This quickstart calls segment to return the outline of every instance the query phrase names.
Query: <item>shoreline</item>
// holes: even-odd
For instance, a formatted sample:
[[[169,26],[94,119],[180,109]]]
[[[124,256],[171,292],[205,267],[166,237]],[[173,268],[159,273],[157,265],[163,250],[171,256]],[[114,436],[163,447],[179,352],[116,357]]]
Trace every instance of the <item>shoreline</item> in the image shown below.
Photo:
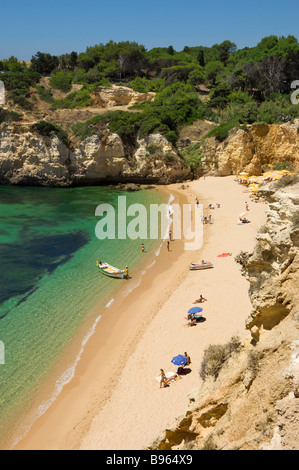
[[[104,388],[101,392],[100,403],[104,403],[108,400],[112,389],[117,385],[117,379],[113,378],[114,374],[109,374],[109,369],[112,367],[120,373],[136,342],[146,328],[147,322],[151,319],[149,314],[145,317],[147,321],[138,322],[138,326],[134,325],[135,319],[133,314],[126,318],[124,313],[120,319],[120,308],[129,312],[132,301],[139,299],[139,294],[145,289],[150,289],[152,282],[152,273],[160,271],[159,263],[162,259],[164,267],[166,259],[170,269],[174,260],[169,258],[169,253],[166,253],[166,244],[164,240],[158,240],[154,248],[149,253],[145,252],[145,259],[133,271],[134,276],[132,280],[118,287],[111,300],[109,295],[105,301],[101,301],[101,305],[97,304],[91,310],[89,316],[96,318],[99,314],[99,308],[106,304],[103,311],[94,324],[95,330],[85,345],[71,381],[65,385],[50,407],[35,422],[30,424],[25,436],[19,440],[11,449],[22,449],[23,445],[27,446],[26,442],[31,440],[31,435],[39,434],[50,415],[55,414],[55,408],[60,409],[60,402],[64,402],[64,397],[70,393],[76,395],[77,385],[82,381],[91,381],[92,377],[81,379],[85,374],[85,364],[93,362],[94,355],[108,350],[112,358],[108,364],[104,365],[101,360],[97,361],[95,367],[101,370],[98,380],[99,388],[105,382]],[[50,396],[53,391],[53,379],[62,376],[66,368],[60,368],[58,364],[53,373],[51,378],[35,399],[31,409],[38,409],[45,396]],[[184,195],[179,194],[175,188],[168,189],[164,186],[158,189],[159,193],[164,193],[164,203],[169,204],[171,194],[175,194],[175,202],[183,203],[187,200]],[[74,358],[82,346],[82,333],[78,333],[67,352],[70,359],[70,363],[74,362]],[[124,355],[121,361],[117,352],[113,346],[117,343],[117,350],[121,350]],[[83,394],[88,398],[91,391],[85,384]],[[180,256],[182,250],[175,250],[174,259]],[[131,341],[129,348],[124,339]],[[129,338],[132,333],[134,341]],[[121,337],[125,330],[124,338]],[[58,413],[58,419],[62,416]],[[56,439],[56,430],[54,434]],[[107,305],[109,296],[110,300]],[[110,339],[110,331],[112,331]]]
[[[168,253],[164,245],[154,267],[145,274],[141,284],[128,297],[116,299],[108,315],[101,317],[101,327],[94,334],[85,348],[73,379],[63,390],[51,408],[37,421],[24,439],[14,449],[68,449],[133,450],[143,448],[161,432],[175,421],[176,416],[185,412],[188,407],[188,393],[200,386],[199,371],[204,349],[212,343],[226,342],[234,335],[246,336],[245,321],[251,309],[248,293],[248,283],[241,275],[240,270],[234,261],[234,256],[242,249],[253,248],[257,229],[264,221],[265,206],[255,205],[251,214],[256,213],[255,221],[246,227],[238,227],[236,221],[238,215],[243,209],[246,197],[231,176],[222,179],[211,177],[192,182],[186,190],[179,190],[178,185],[166,186],[165,190],[173,193],[182,200],[187,200],[194,205],[195,194],[207,208],[208,203],[221,203],[221,208],[211,212],[216,223],[204,227],[204,244],[199,252],[183,252],[182,241],[171,242],[176,253]],[[192,359],[192,373],[165,389],[160,389],[155,379],[161,368],[174,371],[170,361],[173,356],[187,351]],[[200,293],[209,299],[203,306],[206,322],[193,328],[186,328],[185,314]],[[189,272],[190,261],[198,262],[203,258],[215,263],[215,269],[201,272]],[[226,259],[216,259],[219,252],[233,252],[233,256]],[[98,336],[105,337],[105,341],[98,347]],[[243,312],[237,312],[241,303]]]

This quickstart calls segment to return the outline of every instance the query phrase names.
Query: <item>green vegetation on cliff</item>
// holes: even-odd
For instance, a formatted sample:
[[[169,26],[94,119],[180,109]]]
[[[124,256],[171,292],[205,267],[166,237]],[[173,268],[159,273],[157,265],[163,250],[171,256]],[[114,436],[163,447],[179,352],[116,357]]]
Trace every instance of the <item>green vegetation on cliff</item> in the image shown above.
[[[30,94],[33,87],[37,90],[40,98],[51,105],[52,109],[64,109],[83,108],[92,105],[91,94],[101,87],[114,84],[127,86],[138,92],[156,92],[155,101],[134,105],[141,113],[128,113],[110,112],[97,120],[101,123],[109,123],[109,127],[123,137],[131,139],[139,133],[142,137],[152,132],[162,132],[171,143],[176,143],[179,129],[199,119],[208,119],[220,125],[210,133],[220,140],[224,140],[233,127],[256,123],[278,123],[291,121],[299,115],[299,106],[292,104],[290,99],[292,82],[299,78],[299,42],[294,36],[280,37],[273,35],[262,39],[255,47],[240,49],[232,42],[228,40],[210,47],[185,47],[183,51],[175,51],[173,47],[157,48],[147,51],[144,46],[134,42],[110,42],[87,48],[85,52],[65,54],[58,57],[47,53],[38,52],[32,58],[30,66],[19,62],[14,56],[0,63],[1,80],[4,81],[9,98],[22,108],[31,111],[34,107],[34,100],[30,100]],[[95,124],[94,120],[74,126],[74,132],[82,137],[89,135]],[[55,89],[66,94],[62,99],[54,99]],[[40,83],[42,77],[49,77],[49,88]],[[74,85],[81,85],[81,89],[72,91]]]

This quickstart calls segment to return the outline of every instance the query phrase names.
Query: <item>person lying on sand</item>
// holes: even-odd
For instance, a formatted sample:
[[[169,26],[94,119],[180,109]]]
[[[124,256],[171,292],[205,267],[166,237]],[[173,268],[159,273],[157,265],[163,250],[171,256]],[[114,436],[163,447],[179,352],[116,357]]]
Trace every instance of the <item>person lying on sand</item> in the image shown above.
[[[189,327],[196,326],[196,320],[194,317],[193,319],[189,321],[189,322],[185,325]]]
[[[185,352],[184,354],[188,361],[187,362],[185,365],[190,365],[191,363],[191,359],[189,355]]]
[[[195,319],[194,314],[191,313],[187,315],[186,319],[189,321],[194,319],[194,317]]]
[[[199,303],[203,303],[208,300],[205,298],[201,295],[200,294],[200,298],[196,300],[193,304]]]
[[[172,376],[167,378],[163,369],[161,369],[160,372],[161,372],[160,377],[160,388],[169,386],[169,384],[173,381],[179,380],[180,378],[177,373]]]
[[[161,369],[160,372],[160,388],[164,387],[168,385],[167,383],[167,379],[165,373],[163,369]]]

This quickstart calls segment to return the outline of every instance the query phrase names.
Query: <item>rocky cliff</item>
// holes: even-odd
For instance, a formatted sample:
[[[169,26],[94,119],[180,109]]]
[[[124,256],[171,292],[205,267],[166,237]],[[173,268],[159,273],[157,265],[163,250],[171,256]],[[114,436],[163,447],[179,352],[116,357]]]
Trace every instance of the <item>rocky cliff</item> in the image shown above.
[[[243,267],[243,274],[250,282],[249,294],[252,302],[252,312],[246,323],[250,334],[241,344],[240,350],[233,352],[224,364],[218,376],[207,378],[202,384],[200,390],[194,391],[189,397],[190,405],[185,415],[177,418],[176,423],[164,432],[150,445],[148,449],[198,449],[253,450],[299,450],[298,432],[299,420],[299,265],[299,182],[289,186],[278,188],[272,185],[265,187],[262,195],[269,200],[269,208],[266,225],[261,228],[254,253],[242,253],[237,258]]]
[[[132,182],[165,184],[184,180],[191,177],[191,172],[183,163],[172,146],[163,136],[156,134],[139,141],[130,155],[126,154],[122,140],[119,136],[106,130],[100,136],[96,135],[89,137],[72,149],[67,146],[54,135],[50,137],[45,137],[32,132],[30,126],[13,124],[9,125],[2,125],[0,129],[0,181],[5,184],[11,184],[44,185],[62,187],[77,184],[94,184],[122,182]]]
[[[214,137],[208,138],[202,141],[201,152],[204,156],[205,165],[208,167],[210,173],[221,176],[235,174],[242,171],[246,171],[251,175],[258,175],[262,173],[262,169],[264,165],[273,165],[276,163],[287,162],[299,168],[299,121],[297,118],[293,123],[277,124],[264,124],[248,126],[244,129],[236,128],[231,131],[228,138],[221,142],[217,141]]]
[[[116,86],[114,85],[110,87],[100,87],[97,91],[92,94],[93,102],[93,106],[99,107],[108,108],[115,106],[126,106],[153,100],[155,96],[155,92],[140,93],[129,88],[124,86]]]
[[[30,184],[56,186],[69,186],[75,184],[93,184],[129,182],[165,184],[182,181],[194,177],[193,158],[197,162],[202,161],[202,166],[196,170],[196,175],[205,173],[220,176],[234,174],[241,171],[246,171],[250,174],[261,174],[263,166],[286,162],[299,169],[299,119],[293,123],[249,126],[245,129],[233,129],[225,141],[220,142],[214,137],[207,137],[216,124],[205,121],[198,121],[183,129],[180,134],[177,147],[173,146],[160,134],[149,135],[146,139],[138,140],[129,148],[124,144],[119,136],[110,132],[108,127],[100,134],[94,135],[81,142],[74,135],[70,135],[71,146],[67,146],[54,135],[50,137],[44,137],[31,131],[31,122],[27,124],[24,120],[19,123],[2,124],[0,128],[0,182],[8,184]],[[120,87],[102,88],[94,99],[101,101],[101,106],[116,104],[130,103],[154,98],[145,94],[139,94],[128,89],[123,95]],[[75,119],[93,117],[91,110],[59,110],[46,117],[51,122],[61,125],[69,130]],[[182,151],[188,156],[185,160],[181,158]],[[100,108],[94,108],[96,113],[100,113]],[[192,164],[188,166],[190,155]],[[194,150],[194,143],[198,144]]]

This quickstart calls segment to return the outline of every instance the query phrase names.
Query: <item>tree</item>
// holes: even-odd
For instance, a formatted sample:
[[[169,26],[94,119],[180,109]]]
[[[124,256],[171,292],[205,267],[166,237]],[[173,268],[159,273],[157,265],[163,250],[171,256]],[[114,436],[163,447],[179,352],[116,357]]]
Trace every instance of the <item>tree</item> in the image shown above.
[[[73,70],[74,70],[77,65],[78,61],[78,56],[77,52],[73,52],[75,51],[71,52],[69,59],[69,65],[72,71]]]
[[[167,53],[170,55],[174,55],[174,51],[175,52],[173,47],[171,44],[168,48]]]
[[[31,58],[31,70],[38,73],[42,75],[49,75],[57,68],[59,64],[59,60],[57,56],[51,56],[53,55],[47,53],[37,52],[37,54]]]
[[[236,44],[228,40],[227,40],[223,42],[218,46],[220,54],[220,61],[225,65],[227,65],[229,58],[232,52],[236,51],[237,46],[236,45]]]
[[[276,56],[265,56],[259,64],[259,71],[260,81],[262,88],[266,95],[269,95],[274,92],[279,92],[283,91],[286,74],[285,66],[286,68],[286,59]]]
[[[217,77],[219,73],[223,70],[224,67],[222,62],[218,61],[212,61],[208,63],[205,68],[205,72],[207,80],[213,85],[215,85],[217,81]]]
[[[205,66],[205,60],[204,51],[201,49],[200,48],[197,58],[197,60],[200,66],[203,67]]]
[[[90,68],[93,68],[96,64],[94,59],[87,54],[85,53],[80,53],[78,57],[78,66],[83,69],[87,72]]]
[[[264,38],[258,43],[257,48],[259,48],[263,50],[270,50],[276,46],[278,42],[278,38],[276,35],[272,35]]]

